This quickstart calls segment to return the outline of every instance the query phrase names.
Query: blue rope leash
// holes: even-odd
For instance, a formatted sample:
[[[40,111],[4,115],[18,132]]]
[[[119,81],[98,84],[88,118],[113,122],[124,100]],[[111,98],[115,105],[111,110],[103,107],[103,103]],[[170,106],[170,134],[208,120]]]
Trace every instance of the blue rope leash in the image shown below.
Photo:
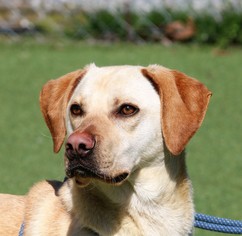
[[[24,234],[24,223],[22,223],[20,228],[18,236],[23,236]]]
[[[235,234],[242,234],[242,221],[234,220],[223,218],[211,216],[199,213],[196,213],[195,216],[195,221],[194,226],[205,230],[214,231],[222,233]]]

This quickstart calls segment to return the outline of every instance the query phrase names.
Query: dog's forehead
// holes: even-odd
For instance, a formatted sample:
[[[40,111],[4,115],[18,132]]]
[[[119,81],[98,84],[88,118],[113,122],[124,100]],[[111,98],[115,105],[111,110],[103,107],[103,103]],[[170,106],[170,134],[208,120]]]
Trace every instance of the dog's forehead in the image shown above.
[[[87,70],[87,72],[78,85],[73,94],[73,98],[78,98],[99,99],[106,99],[107,97],[110,99],[115,98],[113,97],[144,99],[148,100],[158,96],[156,92],[148,79],[143,75],[141,71],[143,67],[139,66],[120,66],[102,67],[90,66]]]
[[[133,66],[113,66],[111,67],[91,67],[83,79],[82,87],[86,87],[86,89],[89,89],[97,91],[114,89],[116,88],[120,88],[124,86],[127,86],[126,90],[127,88],[128,90],[128,85],[131,86],[135,86],[134,82],[136,84],[138,79],[141,84],[141,80],[143,76],[141,73],[141,67]]]

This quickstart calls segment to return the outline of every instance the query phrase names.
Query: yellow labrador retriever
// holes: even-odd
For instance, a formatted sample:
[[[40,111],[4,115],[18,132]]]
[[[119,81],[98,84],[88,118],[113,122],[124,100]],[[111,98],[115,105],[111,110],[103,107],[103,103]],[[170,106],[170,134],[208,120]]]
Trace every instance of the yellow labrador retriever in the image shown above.
[[[46,181],[36,184],[25,197],[8,195],[0,195],[0,235],[17,235],[21,225],[24,221],[24,236],[98,235],[103,236],[165,236],[188,235],[192,234],[194,215],[191,184],[186,171],[184,150],[185,146],[200,126],[204,118],[211,93],[204,85],[182,73],[156,65],[146,67],[134,66],[125,66],[97,67],[93,64],[83,69],[68,74],[56,80],[49,81],[43,88],[40,97],[41,109],[53,139],[54,151],[58,152],[65,140],[65,169],[67,180],[63,182],[53,181]]]

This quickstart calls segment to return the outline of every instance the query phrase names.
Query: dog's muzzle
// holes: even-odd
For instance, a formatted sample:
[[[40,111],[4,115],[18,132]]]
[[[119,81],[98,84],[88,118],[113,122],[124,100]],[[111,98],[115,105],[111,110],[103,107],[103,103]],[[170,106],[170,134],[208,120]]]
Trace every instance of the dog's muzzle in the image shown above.
[[[114,176],[110,176],[99,171],[95,164],[95,160],[92,160],[92,154],[94,150],[96,145],[96,141],[94,136],[86,132],[75,132],[68,137],[66,144],[66,156],[69,161],[68,168],[67,166],[66,173],[67,177],[71,178],[75,177],[86,178],[91,178],[98,179],[107,183],[114,184],[119,184],[125,180],[128,177],[129,173],[125,171]]]

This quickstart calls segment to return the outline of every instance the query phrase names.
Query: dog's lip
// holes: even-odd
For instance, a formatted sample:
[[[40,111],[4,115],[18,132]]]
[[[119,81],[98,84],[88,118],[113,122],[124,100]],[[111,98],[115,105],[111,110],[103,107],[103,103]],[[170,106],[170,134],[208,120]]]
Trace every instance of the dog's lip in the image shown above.
[[[83,179],[87,178],[90,179],[92,178],[100,180],[110,184],[120,184],[124,181],[126,180],[129,175],[130,174],[126,171],[123,172],[114,176],[109,176],[105,174],[100,173],[96,171],[94,171],[86,167],[79,165],[75,165],[77,166],[72,166],[72,167],[67,169],[66,172],[66,173],[69,178],[78,177],[82,178]]]

